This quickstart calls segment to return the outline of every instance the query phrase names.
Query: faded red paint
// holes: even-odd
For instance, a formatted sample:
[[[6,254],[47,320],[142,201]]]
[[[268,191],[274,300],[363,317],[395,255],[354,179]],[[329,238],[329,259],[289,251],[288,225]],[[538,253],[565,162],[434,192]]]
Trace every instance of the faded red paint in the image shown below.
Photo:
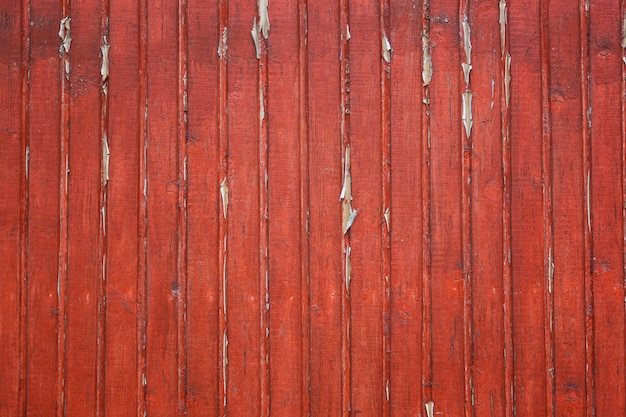
[[[58,1],[25,0],[0,4],[0,100],[0,279],[3,313],[0,317],[0,414],[10,416],[65,415],[106,416],[330,416],[447,416],[626,416],[624,252],[625,151],[623,5],[616,0],[515,2],[368,0],[271,0],[266,23],[264,1],[164,2],[110,0]]]

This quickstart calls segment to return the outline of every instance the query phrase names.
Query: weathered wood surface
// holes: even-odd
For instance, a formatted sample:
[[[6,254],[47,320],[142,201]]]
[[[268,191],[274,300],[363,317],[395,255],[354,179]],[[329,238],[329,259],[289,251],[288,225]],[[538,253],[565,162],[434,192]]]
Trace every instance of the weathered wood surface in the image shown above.
[[[1,0],[0,5],[0,345],[0,415],[5,416],[475,416],[626,416],[624,251],[626,194],[625,37],[624,5],[620,1],[326,0],[182,0],[167,2],[112,0]]]

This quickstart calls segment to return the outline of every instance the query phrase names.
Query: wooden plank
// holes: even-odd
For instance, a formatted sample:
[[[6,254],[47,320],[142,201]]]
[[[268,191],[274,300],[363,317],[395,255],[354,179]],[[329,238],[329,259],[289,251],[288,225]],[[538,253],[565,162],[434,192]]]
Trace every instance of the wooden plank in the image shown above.
[[[139,172],[141,142],[139,136],[140,114],[145,102],[140,101],[138,80],[139,66],[139,18],[137,5],[123,1],[112,0],[110,4],[109,43],[109,76],[106,83],[108,101],[107,105],[108,119],[107,141],[109,153],[108,167],[109,179],[106,183],[106,292],[105,408],[107,416],[125,416],[137,413],[140,396],[137,376],[139,356],[137,347],[140,343],[137,330],[140,325],[139,317],[141,306],[138,288],[141,278],[139,263],[140,204],[138,198],[143,188]]]
[[[187,329],[188,348],[187,361],[188,372],[187,387],[189,416],[217,415],[219,398],[215,395],[218,391],[218,346],[219,324],[218,320],[219,286],[221,271],[218,264],[218,224],[223,215],[219,205],[220,167],[218,126],[217,122],[220,91],[218,87],[218,54],[216,45],[227,45],[227,41],[219,31],[219,11],[216,2],[188,1],[188,33],[189,50],[188,103],[189,115],[187,175],[188,185],[187,207],[188,211],[188,232],[187,236],[188,266]]]
[[[549,58],[550,66],[550,98],[552,154],[551,160],[553,180],[552,184],[554,245],[552,289],[554,300],[554,333],[556,377],[555,412],[560,415],[583,415],[585,410],[585,343],[585,323],[583,314],[585,299],[584,266],[584,231],[585,221],[583,217],[584,187],[581,86],[580,73],[580,37],[570,36],[567,28],[580,26],[579,6],[571,1],[550,1],[550,21],[548,37],[551,45]]]
[[[31,1],[30,46],[31,44],[29,115],[28,125],[29,137],[29,166],[28,170],[29,198],[26,277],[28,281],[26,306],[27,312],[27,328],[26,415],[49,415],[56,412],[61,390],[57,380],[58,358],[57,332],[60,319],[60,307],[58,303],[59,222],[60,218],[59,204],[60,156],[60,130],[61,100],[59,47],[58,31],[61,18],[60,5],[47,2]]]
[[[513,217],[511,235],[513,298],[515,369],[514,395],[516,412],[520,415],[546,414],[548,407],[546,401],[546,390],[544,340],[544,322],[545,314],[543,294],[545,287],[543,271],[544,260],[543,231],[542,156],[542,120],[540,111],[541,105],[541,74],[539,5],[522,5],[518,3],[510,3],[508,16],[511,60],[510,104],[511,182],[511,212]]]
[[[22,87],[27,70],[23,62],[22,29],[27,30],[28,26],[24,26],[19,2],[12,4],[4,4],[0,6],[0,41],[5,46],[0,52],[0,133],[0,164],[4,169],[0,170],[0,263],[3,271],[0,275],[0,285],[3,290],[0,296],[3,312],[0,316],[0,337],[3,341],[0,345],[0,380],[4,386],[0,393],[0,409],[9,416],[23,414],[24,391],[22,386],[25,351],[23,340],[24,323],[23,298],[25,296],[23,274],[25,256],[23,218],[26,205],[25,151],[27,144],[27,140],[22,110],[27,98],[23,94]]]
[[[100,129],[101,103],[101,61],[100,56],[101,36],[101,5],[94,2],[73,5],[71,11],[71,32],[72,41],[69,57],[71,69],[69,76],[70,92],[69,110],[71,119],[69,134],[69,170],[67,220],[68,240],[67,244],[66,339],[64,384],[65,388],[64,407],[67,413],[79,415],[95,415],[98,406],[97,367],[98,306],[100,301],[99,284],[101,278],[100,227],[101,158],[102,140]]]
[[[233,1],[228,3],[228,88],[227,92],[228,176],[229,201],[228,206],[227,266],[225,282],[226,302],[224,307],[227,312],[225,351],[227,359],[227,375],[226,408],[228,415],[261,415],[261,361],[266,361],[261,356],[261,342],[265,335],[261,333],[261,304],[266,294],[261,294],[260,253],[261,238],[260,233],[261,217],[259,191],[259,124],[260,98],[257,62],[254,45],[250,37],[250,31],[255,15],[253,8],[241,1]]]
[[[455,1],[444,1],[430,4],[430,36],[433,73],[430,88],[430,100],[431,118],[430,122],[431,200],[431,242],[432,264],[431,268],[432,348],[432,397],[435,412],[442,412],[446,415],[461,415],[465,412],[463,404],[459,399],[465,397],[464,346],[464,268],[461,221],[462,199],[462,156],[461,131],[463,127],[461,114],[462,104],[460,66],[460,37],[459,4]]]
[[[595,416],[621,415],[626,413],[626,394],[624,342],[625,332],[624,299],[624,219],[623,215],[624,159],[624,89],[622,56],[623,52],[623,13],[618,13],[624,3],[609,0],[590,3],[589,21],[590,93],[591,172],[588,178],[590,190],[590,218],[593,249],[591,256],[591,273],[593,293],[593,342],[595,385]],[[621,101],[615,99],[616,91],[621,91]]]
[[[266,115],[271,130],[269,136],[270,151],[268,164],[269,214],[271,221],[269,225],[269,252],[271,259],[269,267],[270,379],[271,398],[270,405],[270,416],[302,415],[304,387],[303,388],[302,337],[303,332],[301,315],[302,283],[299,273],[302,260],[301,241],[300,195],[301,191],[300,164],[300,118],[305,117],[299,110],[300,97],[299,74],[300,45],[299,38],[299,15],[298,2],[286,0],[272,2],[272,10],[281,12],[273,14],[267,55],[268,89]]]
[[[309,163],[310,205],[310,303],[311,397],[311,415],[342,415],[342,376],[347,369],[342,369],[342,286],[342,227],[339,201],[342,179],[341,140],[341,93],[345,86],[341,83],[342,77],[339,60],[340,52],[340,12],[335,1],[308,2],[308,46],[309,136],[311,140]]]
[[[178,333],[177,304],[182,290],[178,267],[178,246],[179,240],[178,219],[179,193],[184,181],[179,175],[178,112],[178,20],[176,4],[149,3],[147,14],[147,69],[148,74],[147,89],[148,132],[147,143],[147,193],[148,197],[147,214],[148,223],[147,236],[147,326],[146,355],[146,408],[148,415],[174,416],[178,414]]]
[[[390,8],[390,42],[393,48],[391,86],[391,158],[392,164],[390,213],[385,219],[391,229],[391,341],[390,398],[392,415],[409,415],[423,404],[421,383],[422,377],[422,277],[424,265],[422,255],[423,248],[422,231],[423,190],[421,184],[425,161],[422,149],[426,140],[422,135],[422,122],[419,116],[422,111],[423,83],[421,76],[422,64],[422,11],[413,1],[391,1]]]
[[[479,415],[505,416],[505,386],[502,382],[505,376],[504,339],[504,283],[503,279],[505,259],[503,228],[504,220],[502,149],[504,142],[502,135],[501,104],[504,92],[504,73],[501,67],[502,56],[500,26],[500,7],[494,3],[487,4],[469,3],[468,22],[471,38],[471,80],[473,128],[471,134],[472,151],[471,160],[471,274],[473,354],[472,373],[474,414]]]
[[[383,404],[385,400],[384,359],[384,316],[385,278],[382,268],[383,264],[381,230],[384,220],[381,147],[382,128],[383,122],[381,104],[382,100],[381,89],[383,53],[382,49],[383,35],[380,25],[381,11],[378,1],[359,2],[358,7],[350,7],[349,16],[351,38],[349,42],[349,86],[350,148],[352,187],[352,207],[358,213],[348,233],[351,250],[351,275],[349,280],[350,314],[351,399],[350,408],[351,412],[373,415],[383,415]]]

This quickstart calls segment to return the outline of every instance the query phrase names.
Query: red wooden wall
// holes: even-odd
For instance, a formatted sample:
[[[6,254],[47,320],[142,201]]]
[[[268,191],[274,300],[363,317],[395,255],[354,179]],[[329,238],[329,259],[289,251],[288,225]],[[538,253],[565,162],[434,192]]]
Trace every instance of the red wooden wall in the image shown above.
[[[617,0],[415,0],[130,0],[0,0],[0,415],[5,416],[492,416],[626,416],[624,254],[625,158],[624,3]]]

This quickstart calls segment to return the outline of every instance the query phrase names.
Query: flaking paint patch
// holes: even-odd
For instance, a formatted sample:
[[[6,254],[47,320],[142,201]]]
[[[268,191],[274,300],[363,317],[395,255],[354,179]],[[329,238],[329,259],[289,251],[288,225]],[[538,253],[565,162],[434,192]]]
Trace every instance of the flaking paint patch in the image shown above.
[[[388,231],[390,231],[390,208],[388,207],[385,211],[383,215],[386,226]]]
[[[224,237],[223,248],[224,246],[224,258],[223,262],[222,281],[222,293],[223,313],[226,317],[227,309],[227,265],[226,242],[226,237]]]
[[[344,165],[344,181],[340,196],[340,200],[342,203],[342,230],[344,235],[346,234],[352,225],[358,212],[352,208],[351,172],[350,161],[350,145],[346,146]]]
[[[350,40],[351,38],[350,30],[349,25],[346,25],[346,40]]]
[[[430,42],[428,34],[425,31],[422,35],[423,62],[422,78],[424,86],[428,86],[432,79],[433,68],[432,67],[432,62],[430,52]]]
[[[434,402],[432,401],[430,401],[426,403],[425,406],[427,417],[434,417]]]
[[[26,146],[25,155],[25,175],[26,179],[28,179],[29,173],[29,164],[30,154],[30,150],[29,146]]]
[[[466,91],[463,93],[462,108],[462,117],[463,123],[467,137],[470,137],[473,124],[472,113],[472,94],[470,91]]]
[[[506,34],[506,27],[508,19],[507,10],[507,4],[506,0],[500,0],[499,5],[499,17],[500,31],[501,49],[503,52],[505,48]]]
[[[223,212],[224,218],[227,218],[227,213],[229,197],[229,191],[227,182],[225,177],[220,185],[220,191],[222,202]]]
[[[505,94],[506,106],[509,107],[510,95],[511,70],[510,72],[511,65],[511,56],[508,52],[506,55],[505,62],[505,77],[504,81],[505,85]]]
[[[383,34],[382,37],[382,56],[384,60],[386,63],[390,63],[391,61],[392,48],[389,40],[385,34]]]
[[[470,36],[471,31],[467,15],[465,16],[462,25],[462,29],[463,45],[465,56],[465,61],[462,65],[464,76],[465,84],[468,85],[469,83],[470,73],[472,68],[471,61],[471,56],[472,48]]]
[[[555,268],[553,260],[552,252],[552,248],[549,249],[548,258],[548,288],[550,295],[553,291],[553,284],[554,270]]]
[[[109,167],[110,151],[108,143],[108,139],[106,133],[102,136],[102,185],[105,186],[107,185],[109,178]]]
[[[260,121],[264,120],[265,116],[264,99],[264,95],[262,85],[259,89],[259,119]],[[267,184],[267,173],[265,179]]]
[[[622,48],[626,48],[626,15],[625,15],[623,20],[622,39],[621,46]]]
[[[259,25],[259,28],[264,38],[268,39],[270,28],[270,24],[268,12],[268,0],[258,0]]]
[[[223,335],[222,370],[223,392],[224,392],[223,401],[223,405],[226,406],[227,400],[226,391],[227,393],[227,377],[226,379],[227,374],[228,356],[227,352],[228,344],[228,340],[226,330],[224,330]]]
[[[109,54],[110,46],[107,41],[106,37],[104,37],[104,43],[101,47],[102,62],[101,69],[101,74],[103,84],[108,78],[109,76]]]
[[[386,389],[385,387],[386,393],[386,399],[388,403],[390,400],[390,384],[388,379],[386,382]]]
[[[348,246],[345,249],[345,279],[346,291],[349,291],[350,284],[351,278],[351,248],[352,247]]]
[[[64,50],[66,54],[69,53],[71,45],[72,39],[70,35],[70,29],[71,17],[67,16],[65,18],[61,19],[60,24],[60,28],[58,34],[61,40],[60,52],[63,53]]]
[[[218,47],[217,53],[220,58],[221,58],[225,57],[228,49],[228,32],[227,27],[224,27],[220,41]]]
[[[254,44],[256,53],[256,59],[260,59],[261,50],[260,49],[260,34],[259,25],[257,25],[257,22],[256,17],[254,17],[253,26],[251,30],[251,35],[253,39]]]

